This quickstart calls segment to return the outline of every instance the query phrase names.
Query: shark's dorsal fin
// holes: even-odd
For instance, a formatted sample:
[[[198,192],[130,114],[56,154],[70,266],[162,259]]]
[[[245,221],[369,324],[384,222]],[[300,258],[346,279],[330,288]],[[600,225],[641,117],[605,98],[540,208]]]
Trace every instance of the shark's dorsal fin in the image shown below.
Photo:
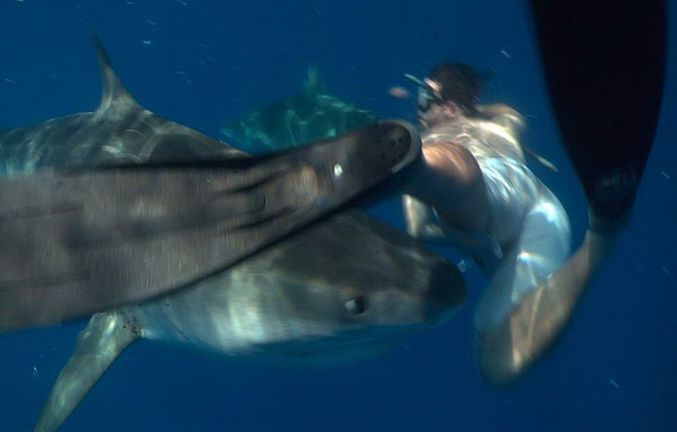
[[[120,111],[126,111],[133,108],[141,108],[140,104],[133,98],[125,86],[115,72],[110,61],[108,54],[99,38],[94,35],[93,42],[102,70],[103,84],[102,97],[97,112],[106,111],[112,109]]]

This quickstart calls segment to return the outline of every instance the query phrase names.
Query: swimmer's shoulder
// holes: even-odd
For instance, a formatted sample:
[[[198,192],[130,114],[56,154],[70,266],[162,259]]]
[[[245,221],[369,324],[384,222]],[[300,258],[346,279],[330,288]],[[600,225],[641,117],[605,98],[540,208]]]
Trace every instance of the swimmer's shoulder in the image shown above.
[[[519,133],[524,128],[525,124],[523,116],[513,108],[503,104],[493,104],[491,105],[479,105],[477,108],[482,117],[476,118],[471,121],[476,132],[475,133],[480,139],[484,146],[481,152],[481,156],[494,158],[496,157],[513,159],[523,164],[525,160],[523,150],[518,138]]]
[[[525,119],[517,110],[507,105],[498,103],[499,104],[479,105],[475,108],[485,117],[485,119],[504,128],[515,138],[525,127]]]

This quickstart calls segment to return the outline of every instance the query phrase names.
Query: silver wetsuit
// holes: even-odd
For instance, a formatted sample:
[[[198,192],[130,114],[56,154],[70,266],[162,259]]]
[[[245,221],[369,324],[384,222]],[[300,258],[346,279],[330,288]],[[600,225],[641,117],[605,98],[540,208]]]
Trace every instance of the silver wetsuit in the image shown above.
[[[521,118],[514,116],[499,116],[490,120],[461,118],[422,132],[423,145],[441,141],[451,142],[464,147],[475,157],[482,173],[490,206],[490,220],[486,232],[470,233],[444,226],[443,221],[438,221],[444,233],[449,240],[467,250],[482,263],[490,278],[489,286],[476,312],[475,323],[478,330],[488,330],[499,324],[515,305],[519,304],[524,295],[539,285],[561,266],[570,253],[571,236],[569,219],[560,201],[532,172],[526,165],[523,151],[515,137],[514,129],[521,124]]]

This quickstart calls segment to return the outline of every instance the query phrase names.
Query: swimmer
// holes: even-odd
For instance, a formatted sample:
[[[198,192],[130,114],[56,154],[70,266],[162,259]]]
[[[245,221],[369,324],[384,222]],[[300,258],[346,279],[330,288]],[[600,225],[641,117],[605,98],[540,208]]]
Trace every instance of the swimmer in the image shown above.
[[[445,241],[468,252],[485,271],[489,279],[489,284],[475,314],[474,322],[477,338],[478,361],[483,375],[492,383],[501,384],[516,378],[533,359],[513,351],[515,337],[533,332],[534,322],[521,322],[505,331],[506,325],[528,294],[544,284],[565,263],[570,253],[571,231],[567,213],[555,195],[526,165],[525,150],[516,136],[524,126],[523,116],[507,105],[482,105],[478,103],[482,87],[482,77],[473,67],[464,64],[448,63],[437,66],[419,85],[418,114],[423,145],[420,165],[407,186],[403,201],[407,230],[416,239],[431,241]]]

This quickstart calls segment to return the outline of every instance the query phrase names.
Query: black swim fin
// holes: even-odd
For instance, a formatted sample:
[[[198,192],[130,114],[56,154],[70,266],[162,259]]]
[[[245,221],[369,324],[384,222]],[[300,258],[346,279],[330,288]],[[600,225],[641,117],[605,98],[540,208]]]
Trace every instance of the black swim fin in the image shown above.
[[[562,1],[532,0],[542,59],[553,106],[568,154],[583,185],[594,216],[606,219],[623,218],[630,211],[650,152],[659,116],[665,72],[667,39],[666,32],[667,23],[665,2],[661,0],[648,0],[624,2]]]
[[[410,164],[420,154],[420,140],[414,128],[404,122],[384,121],[370,127],[289,152],[256,158],[246,157],[178,164],[113,166],[85,169],[40,171],[33,175],[0,178],[0,331],[59,322],[124,304],[141,302],[184,286],[229,266],[346,202]]]

